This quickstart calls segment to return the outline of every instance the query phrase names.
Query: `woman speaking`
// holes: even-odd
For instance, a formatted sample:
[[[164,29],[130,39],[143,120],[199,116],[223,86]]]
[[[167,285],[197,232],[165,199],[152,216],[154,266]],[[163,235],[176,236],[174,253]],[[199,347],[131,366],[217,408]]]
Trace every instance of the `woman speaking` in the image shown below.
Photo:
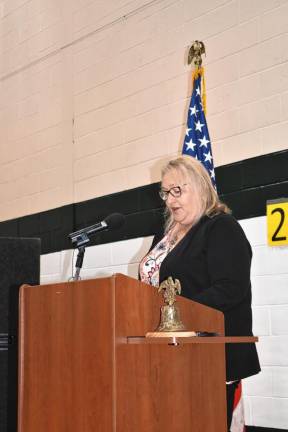
[[[200,303],[222,311],[225,318],[225,336],[252,336],[251,286],[250,279],[250,269],[252,254],[250,245],[240,225],[229,213],[227,206],[220,201],[207,172],[200,162],[189,156],[182,156],[167,163],[162,170],[162,180],[160,194],[166,205],[166,222],[162,232],[155,236],[150,251],[141,261],[139,270],[141,280],[156,287],[170,276],[174,279],[179,279],[181,286],[181,295]],[[227,418],[228,430],[230,429],[233,407],[234,393],[239,381],[260,371],[259,363],[255,345],[248,343],[226,345]]]

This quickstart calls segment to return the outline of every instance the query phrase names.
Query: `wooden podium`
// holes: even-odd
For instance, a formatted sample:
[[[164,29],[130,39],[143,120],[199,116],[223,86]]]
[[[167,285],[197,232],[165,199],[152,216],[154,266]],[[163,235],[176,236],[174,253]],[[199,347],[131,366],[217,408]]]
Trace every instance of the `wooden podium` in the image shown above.
[[[154,288],[125,276],[119,274],[108,278],[39,286],[22,286],[20,291],[19,352],[19,393],[18,432],[204,432],[226,432],[226,420],[225,359],[224,350],[225,342],[246,342],[256,338],[195,337],[177,339],[178,345],[173,344],[173,339],[147,339],[142,336],[158,327],[162,299]],[[180,307],[182,320],[190,330],[211,331],[224,335],[224,319],[222,313],[179,296],[177,302]]]

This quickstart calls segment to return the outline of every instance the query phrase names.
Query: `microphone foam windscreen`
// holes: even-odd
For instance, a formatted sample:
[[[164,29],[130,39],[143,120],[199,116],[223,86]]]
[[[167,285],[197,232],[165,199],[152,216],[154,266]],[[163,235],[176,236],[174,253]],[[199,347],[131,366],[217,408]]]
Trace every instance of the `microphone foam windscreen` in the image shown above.
[[[118,229],[124,225],[125,219],[124,215],[119,213],[112,213],[114,214],[110,214],[105,220],[106,223],[109,229]]]

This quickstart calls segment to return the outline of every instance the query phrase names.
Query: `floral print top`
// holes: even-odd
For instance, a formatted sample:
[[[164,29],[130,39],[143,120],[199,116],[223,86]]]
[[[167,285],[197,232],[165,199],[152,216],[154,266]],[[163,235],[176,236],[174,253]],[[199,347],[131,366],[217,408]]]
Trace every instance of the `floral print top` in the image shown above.
[[[156,244],[154,248],[145,256],[140,263],[139,268],[139,272],[141,281],[145,283],[149,284],[155,287],[159,287],[159,277],[160,267],[162,263],[165,258],[175,245],[175,242],[171,241],[170,237],[168,233],[160,242]]]

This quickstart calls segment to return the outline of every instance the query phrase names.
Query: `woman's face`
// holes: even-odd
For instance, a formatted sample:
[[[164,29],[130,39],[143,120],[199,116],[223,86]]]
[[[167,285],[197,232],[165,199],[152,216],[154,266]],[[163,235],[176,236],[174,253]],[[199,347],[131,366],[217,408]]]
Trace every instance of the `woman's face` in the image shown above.
[[[179,187],[181,188],[181,195],[178,197],[174,197],[170,192],[167,197],[166,205],[171,212],[173,216],[173,220],[178,223],[184,227],[188,227],[192,226],[195,221],[199,216],[200,212],[200,197],[196,194],[195,189],[191,183],[191,181],[188,176],[178,170],[174,169],[169,171],[162,177],[162,187],[161,187],[163,191],[168,191],[172,188]]]

